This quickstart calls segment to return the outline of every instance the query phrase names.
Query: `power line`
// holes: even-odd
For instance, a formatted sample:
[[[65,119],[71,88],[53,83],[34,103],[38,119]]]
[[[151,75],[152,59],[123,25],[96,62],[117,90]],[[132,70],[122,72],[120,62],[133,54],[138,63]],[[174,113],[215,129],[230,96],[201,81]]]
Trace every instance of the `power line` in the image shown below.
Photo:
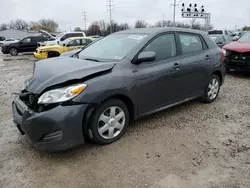
[[[87,13],[88,12],[84,11],[84,15],[85,29],[85,33],[87,30]]]
[[[176,10],[176,6],[180,5],[176,3],[176,0],[174,0],[174,4],[169,5],[174,7],[173,16],[173,25],[175,28],[175,24]]]
[[[112,12],[114,5],[113,6],[113,1],[111,0],[107,0],[107,4],[108,2],[107,7],[108,7],[107,10],[109,11],[110,15],[110,35],[112,32]]]

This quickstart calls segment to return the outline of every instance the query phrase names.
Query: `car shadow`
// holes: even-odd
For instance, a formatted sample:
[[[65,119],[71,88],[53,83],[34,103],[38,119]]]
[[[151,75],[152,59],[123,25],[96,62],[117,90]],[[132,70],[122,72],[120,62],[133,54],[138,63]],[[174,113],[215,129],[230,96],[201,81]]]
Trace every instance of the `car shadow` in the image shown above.
[[[159,127],[163,125],[153,126],[152,127],[150,123],[153,119],[154,120],[158,121],[159,119],[164,118],[167,116],[171,116],[176,115],[183,113],[185,113],[186,109],[191,108],[197,105],[201,105],[203,103],[201,103],[197,100],[193,100],[188,102],[187,102],[170,108],[144,117],[131,123],[128,128],[124,136],[126,136],[125,137],[134,132],[135,132],[142,129],[141,128],[148,130],[148,131],[159,128]],[[106,147],[106,145],[98,145],[89,140],[86,140],[85,144],[68,150],[67,151],[55,152],[50,153],[41,151],[35,150],[40,157],[43,158],[51,160],[56,160],[59,158],[65,160],[63,159],[75,158],[79,158],[79,156],[90,155],[96,155],[99,149]],[[174,126],[170,125],[170,127],[174,128]],[[145,126],[143,126],[147,124],[149,125]],[[122,141],[122,137],[121,140],[119,141]],[[206,105],[208,104],[203,104]]]
[[[245,79],[249,79],[250,77],[250,71],[232,71],[226,74],[236,77]]]

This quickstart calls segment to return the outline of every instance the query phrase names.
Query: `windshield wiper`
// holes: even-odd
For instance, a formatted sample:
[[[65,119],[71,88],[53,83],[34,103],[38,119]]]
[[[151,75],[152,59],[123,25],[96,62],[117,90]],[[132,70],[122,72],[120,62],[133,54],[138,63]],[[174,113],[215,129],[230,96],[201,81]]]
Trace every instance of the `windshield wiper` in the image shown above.
[[[85,58],[84,60],[92,61],[97,62],[101,62],[99,60],[90,58]]]

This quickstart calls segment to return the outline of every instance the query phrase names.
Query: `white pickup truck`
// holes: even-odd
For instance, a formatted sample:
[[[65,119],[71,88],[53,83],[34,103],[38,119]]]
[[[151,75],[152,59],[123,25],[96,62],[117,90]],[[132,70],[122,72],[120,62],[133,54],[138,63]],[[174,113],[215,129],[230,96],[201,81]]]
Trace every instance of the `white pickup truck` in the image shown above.
[[[86,34],[83,32],[67,32],[61,33],[56,36],[55,37],[50,34],[47,32],[43,30],[38,31],[43,34],[47,35],[51,38],[55,40],[52,40],[38,43],[38,46],[48,46],[53,45],[62,44],[63,41],[69,38],[74,37],[86,37]]]

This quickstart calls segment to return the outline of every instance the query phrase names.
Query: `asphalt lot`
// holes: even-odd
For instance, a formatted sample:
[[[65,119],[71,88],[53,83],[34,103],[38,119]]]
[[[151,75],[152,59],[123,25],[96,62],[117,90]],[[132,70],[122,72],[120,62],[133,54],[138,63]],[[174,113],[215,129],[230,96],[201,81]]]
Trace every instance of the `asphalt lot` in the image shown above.
[[[35,59],[30,55],[20,55],[16,57],[5,56],[0,53],[0,176],[0,188],[14,188],[18,187],[33,188],[51,187],[56,188],[100,188],[105,187],[112,188],[140,188],[144,187],[159,188],[250,188],[250,73],[232,73],[227,76],[217,101],[212,104],[205,104],[195,101],[166,110],[133,123],[128,130],[124,137],[117,142],[107,146],[99,146],[92,144],[85,145],[67,152],[49,154],[34,150],[21,135],[12,122],[11,110],[12,92],[17,92],[22,89],[24,80],[31,75]]]

